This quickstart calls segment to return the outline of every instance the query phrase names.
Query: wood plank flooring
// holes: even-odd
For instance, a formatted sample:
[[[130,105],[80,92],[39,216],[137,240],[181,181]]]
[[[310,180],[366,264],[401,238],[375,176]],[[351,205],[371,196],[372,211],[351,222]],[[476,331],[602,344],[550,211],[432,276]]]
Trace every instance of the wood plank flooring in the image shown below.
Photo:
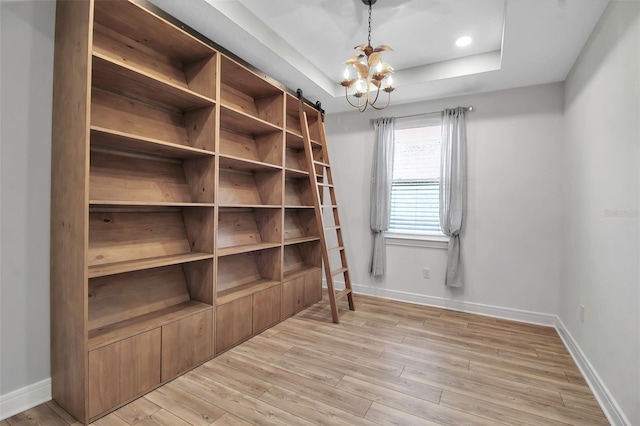
[[[99,426],[313,425],[605,425],[609,424],[578,369],[554,329],[474,315],[356,295],[356,312],[350,312],[342,305],[339,326],[330,322],[330,310],[325,294],[325,300],[94,423]],[[0,422],[0,426],[42,425],[51,426],[80,425],[52,401]]]

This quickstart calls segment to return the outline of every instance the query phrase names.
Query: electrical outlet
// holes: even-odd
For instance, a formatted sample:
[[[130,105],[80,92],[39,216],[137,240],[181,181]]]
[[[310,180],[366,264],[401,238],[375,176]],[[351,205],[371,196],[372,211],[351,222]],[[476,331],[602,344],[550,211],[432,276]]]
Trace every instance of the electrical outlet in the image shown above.
[[[431,272],[430,268],[423,268],[423,278],[426,279],[431,279]]]
[[[580,321],[583,322],[584,322],[585,310],[585,306],[581,304],[580,307]]]

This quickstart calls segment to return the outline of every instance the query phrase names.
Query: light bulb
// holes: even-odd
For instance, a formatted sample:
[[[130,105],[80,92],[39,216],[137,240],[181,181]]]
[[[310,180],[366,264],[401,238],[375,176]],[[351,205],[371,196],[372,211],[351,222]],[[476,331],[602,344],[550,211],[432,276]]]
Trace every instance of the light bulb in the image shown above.
[[[393,80],[391,75],[390,74],[387,80],[387,87],[392,87],[393,83]]]
[[[379,73],[382,71],[382,64],[383,63],[379,62],[376,67],[376,72]]]
[[[343,75],[345,80],[349,80],[349,70],[348,66],[346,67],[345,68],[344,73]]]
[[[359,78],[356,82],[355,87],[356,92],[361,92],[361,88],[362,88],[361,84],[361,80]]]

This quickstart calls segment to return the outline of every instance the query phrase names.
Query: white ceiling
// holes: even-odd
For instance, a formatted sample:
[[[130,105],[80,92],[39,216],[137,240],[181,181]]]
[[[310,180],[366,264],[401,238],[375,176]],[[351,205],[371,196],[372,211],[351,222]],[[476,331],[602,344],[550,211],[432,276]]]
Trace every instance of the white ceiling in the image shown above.
[[[607,5],[609,0],[378,0],[372,9],[372,45],[387,44],[395,50],[383,53],[383,61],[395,67],[393,100],[394,104],[560,81],[564,80]],[[302,88],[307,99],[320,100],[328,113],[351,110],[344,99],[344,88],[339,85],[344,69],[344,61],[355,53],[353,47],[367,42],[367,7],[359,0],[149,0],[154,4],[220,45],[292,89]],[[455,40],[462,35],[470,35],[474,42],[466,48],[455,47]]]

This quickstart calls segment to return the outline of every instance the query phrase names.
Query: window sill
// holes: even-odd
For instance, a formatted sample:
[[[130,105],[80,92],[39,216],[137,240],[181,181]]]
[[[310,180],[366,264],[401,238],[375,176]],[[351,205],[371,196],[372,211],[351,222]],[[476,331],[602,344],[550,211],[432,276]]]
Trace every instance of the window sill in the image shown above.
[[[449,237],[442,235],[431,235],[409,234],[387,232],[384,234],[386,245],[400,246],[419,247],[442,249],[447,249],[448,245]]]

